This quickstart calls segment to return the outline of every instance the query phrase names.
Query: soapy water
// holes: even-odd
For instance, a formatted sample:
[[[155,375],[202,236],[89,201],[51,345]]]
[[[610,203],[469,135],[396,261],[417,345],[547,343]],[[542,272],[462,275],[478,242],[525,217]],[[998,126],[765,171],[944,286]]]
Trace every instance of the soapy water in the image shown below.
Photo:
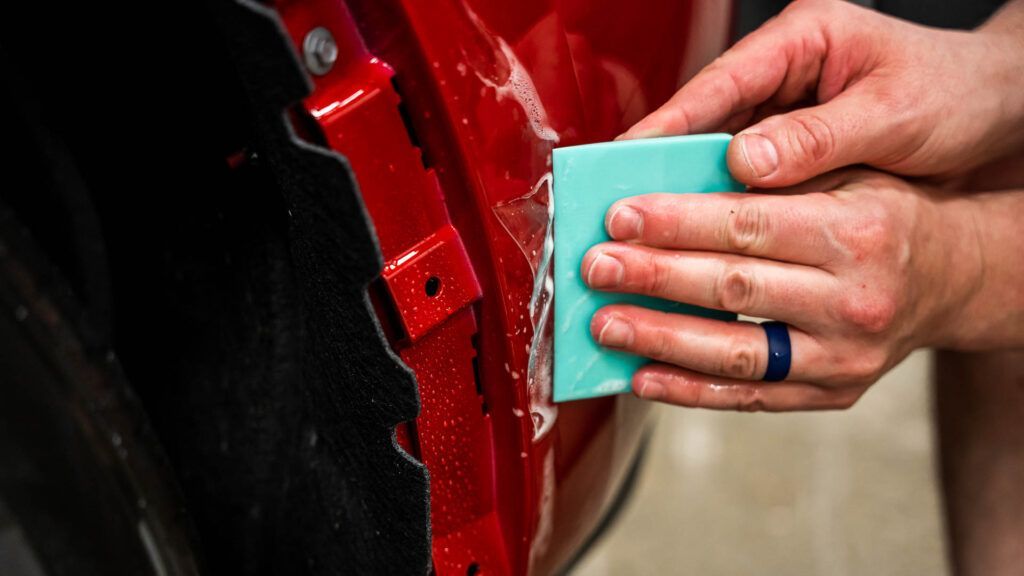
[[[528,119],[533,133],[539,140],[555,144],[559,141],[559,135],[549,124],[546,110],[543,105],[533,80],[512,49],[504,39],[487,31],[486,27],[479,17],[465,2],[463,6],[470,20],[481,34],[504,59],[507,65],[508,73],[506,78],[495,78],[474,67],[473,71],[476,77],[486,86],[494,90],[498,101],[512,99],[520,105]],[[468,57],[463,50],[464,57],[471,61]],[[459,69],[460,74],[464,75],[463,70]]]
[[[559,137],[556,131],[550,126],[545,108],[541,104],[539,95],[531,78],[522,65],[509,45],[501,37],[495,37],[499,47],[509,64],[509,75],[507,81],[500,85],[492,81],[482,74],[477,73],[477,77],[487,86],[495,90],[499,102],[506,98],[511,98],[520,104],[526,114],[533,132],[539,139],[553,144],[559,142]]]
[[[557,416],[557,408],[552,401],[553,338],[552,323],[553,272],[552,267],[553,243],[551,236],[553,203],[550,198],[552,175],[550,170],[542,175],[524,195],[494,206],[493,211],[504,228],[515,241],[528,261],[534,276],[534,283],[528,307],[529,320],[533,330],[530,344],[527,349],[528,357],[526,376],[530,417],[533,425],[533,441],[537,442],[545,437],[553,427]],[[481,94],[488,89],[493,90],[496,101],[510,100],[519,106],[525,114],[536,145],[524,150],[524,154],[544,154],[550,168],[550,150],[559,140],[559,135],[552,127],[533,80],[509,44],[501,37],[491,33],[479,17],[467,4],[463,3],[466,15],[490,47],[494,66],[482,63],[463,50],[463,54],[475,77],[482,83]],[[506,170],[505,179],[510,180],[510,174]]]
[[[534,274],[534,283],[528,308],[533,332],[529,348],[527,374],[527,386],[530,411],[534,429],[533,439],[536,443],[551,430],[557,416],[557,408],[552,401],[553,371],[553,238],[552,233],[553,203],[550,198],[552,174],[548,172],[544,174],[527,195],[495,206],[494,211],[500,222],[517,244],[529,263]]]
[[[523,153],[534,156],[544,154],[548,170],[521,196],[492,207],[494,214],[525,256],[533,274],[534,281],[528,306],[529,321],[533,329],[530,343],[527,347],[527,370],[526,377],[529,415],[533,426],[532,442],[536,443],[545,438],[554,427],[558,411],[552,400],[553,374],[553,216],[551,160],[550,150],[559,140],[559,136],[549,123],[547,114],[532,79],[510,46],[500,37],[491,33],[467,3],[463,2],[462,7],[484,41],[490,46],[494,62],[472,58],[463,47],[463,57],[472,69],[474,76],[482,83],[481,96],[492,89],[498,101],[509,100],[519,105],[526,117],[534,140],[533,145],[523,149]],[[554,448],[548,447],[542,467],[537,521],[528,562],[531,566],[547,551],[553,531],[555,484]],[[517,408],[512,413],[518,418],[525,417],[525,413]],[[512,178],[507,170],[503,176],[506,181]],[[458,68],[459,75],[465,75],[463,68]]]

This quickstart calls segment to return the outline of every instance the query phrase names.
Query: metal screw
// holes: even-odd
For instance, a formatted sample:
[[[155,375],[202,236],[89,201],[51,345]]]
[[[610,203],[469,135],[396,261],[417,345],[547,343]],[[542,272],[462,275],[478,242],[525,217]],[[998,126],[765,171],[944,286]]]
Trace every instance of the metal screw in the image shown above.
[[[305,64],[311,73],[320,76],[327,74],[332,68],[338,57],[338,49],[335,41],[330,31],[323,27],[316,27],[307,33],[303,41],[303,55]]]

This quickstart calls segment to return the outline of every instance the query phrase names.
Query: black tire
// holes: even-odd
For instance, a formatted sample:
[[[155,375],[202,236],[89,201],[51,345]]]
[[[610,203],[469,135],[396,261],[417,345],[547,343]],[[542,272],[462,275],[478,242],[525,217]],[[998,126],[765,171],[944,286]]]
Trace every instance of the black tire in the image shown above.
[[[112,352],[90,348],[82,337],[87,319],[62,275],[53,269],[8,207],[0,205],[0,399],[0,543],[0,573],[11,576],[136,574],[188,575],[197,573],[182,500],[151,429]]]

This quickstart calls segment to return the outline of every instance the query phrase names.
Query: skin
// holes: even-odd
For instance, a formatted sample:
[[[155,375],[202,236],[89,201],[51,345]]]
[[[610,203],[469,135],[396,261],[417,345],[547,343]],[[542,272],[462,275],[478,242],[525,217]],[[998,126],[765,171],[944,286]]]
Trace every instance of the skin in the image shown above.
[[[941,451],[940,467],[949,534],[951,563],[956,574],[986,576],[1019,574],[1024,562],[1024,501],[1020,491],[1024,483],[1024,437],[1021,433],[1021,416],[1024,412],[1024,351],[1008,351],[972,353],[941,351],[936,355],[936,410]]]
[[[959,575],[1017,575],[1024,560],[1024,460],[1020,430],[1024,406],[1024,198],[1024,0],[1011,1],[985,25],[973,32],[938,31],[891,19],[844,2],[807,0],[798,1],[702,71],[668,102],[620,137],[634,138],[717,131],[737,132],[726,157],[733,176],[754,188],[749,195],[647,195],[614,204],[605,223],[614,241],[593,248],[582,262],[582,277],[596,289],[642,293],[789,322],[794,361],[787,382],[762,383],[768,347],[762,329],[748,323],[725,323],[622,306],[605,307],[594,316],[590,330],[600,343],[656,359],[634,376],[633,390],[640,397],[686,406],[724,409],[785,411],[850,407],[883,373],[917,347],[937,347],[936,413],[941,447],[941,467],[953,568]],[[865,169],[818,176],[853,164],[915,179],[913,183]]]
[[[718,321],[619,304],[603,308],[592,319],[591,332],[602,345],[658,360],[634,375],[634,391],[642,397],[686,406],[772,411],[850,407],[881,375],[918,347],[982,348],[1004,342],[1024,342],[1024,315],[1006,313],[1007,307],[1024,311],[1024,267],[1019,251],[1024,235],[1006,214],[1024,214],[1024,192],[961,196],[919,186],[875,171],[855,170],[831,174],[773,194],[647,195],[621,200],[609,210],[605,225],[614,241],[594,246],[584,258],[581,272],[588,285],[598,290],[641,294],[788,322],[794,359],[786,382],[760,383],[768,363],[764,331],[754,323]],[[1017,262],[1017,266],[985,265],[992,262]]]
[[[601,344],[655,359],[633,377],[634,392],[643,398],[706,408],[780,411],[849,407],[886,371],[916,348],[983,349],[1024,347],[1024,262],[1019,219],[1024,213],[1024,192],[963,194],[865,169],[825,172],[851,163],[867,164],[896,173],[934,176],[948,186],[970,182],[972,169],[1024,148],[1024,91],[1018,86],[1024,70],[1024,0],[1016,1],[980,30],[970,33],[926,29],[839,1],[800,1],[734,47],[683,87],[671,100],[622,136],[631,138],[714,130],[746,125],[728,149],[729,166],[735,177],[755,187],[749,194],[647,195],[616,202],[605,216],[611,242],[593,247],[582,262],[582,276],[593,289],[645,294],[789,323],[793,351],[791,372],[785,382],[761,383],[767,363],[767,343],[762,329],[748,322],[727,323],[624,306],[605,307],[594,316],[590,329]],[[750,146],[772,144],[775,168],[763,171]]]
[[[729,50],[693,78],[667,102],[620,137],[625,139],[717,131],[738,132],[728,151],[728,165],[735,178],[754,187],[788,186],[845,165],[865,164],[894,173],[915,176],[950,176],[962,174],[1022,147],[1024,140],[1019,121],[1024,115],[1024,93],[1019,83],[1024,74],[1024,2],[1017,0],[977,31],[965,32],[922,27],[838,0],[799,0]]]

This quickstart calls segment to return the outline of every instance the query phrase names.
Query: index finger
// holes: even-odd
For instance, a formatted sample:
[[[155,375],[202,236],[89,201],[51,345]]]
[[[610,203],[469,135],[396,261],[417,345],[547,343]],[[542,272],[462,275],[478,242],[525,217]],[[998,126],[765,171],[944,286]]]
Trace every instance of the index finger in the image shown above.
[[[691,79],[664,104],[616,139],[630,139],[689,134],[719,130],[731,118],[772,98],[794,102],[804,97],[809,89],[817,85],[818,71],[827,49],[823,41],[820,46],[804,37],[806,29],[801,20],[782,14],[743,39]]]
[[[656,248],[734,253],[820,267],[842,255],[841,249],[829,231],[841,219],[842,204],[832,196],[822,193],[786,195],[739,193],[683,194],[663,193],[631,197],[615,202],[606,214],[606,229],[613,240],[630,241]]]

